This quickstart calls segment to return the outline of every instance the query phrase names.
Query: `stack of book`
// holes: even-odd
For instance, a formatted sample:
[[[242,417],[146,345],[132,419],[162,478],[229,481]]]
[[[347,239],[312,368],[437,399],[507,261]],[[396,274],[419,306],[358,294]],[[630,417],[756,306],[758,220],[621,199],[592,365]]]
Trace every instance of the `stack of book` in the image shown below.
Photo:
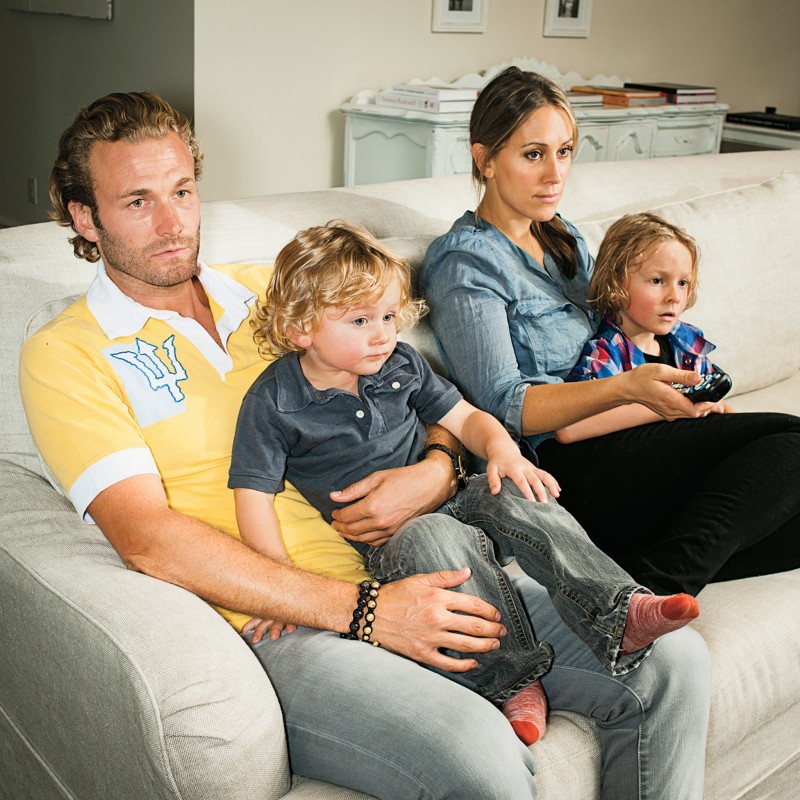
[[[376,104],[384,106],[412,110],[416,110],[434,113],[459,113],[470,112],[479,93],[478,89],[468,88],[440,87],[421,84],[401,84],[392,86],[389,90],[378,93],[375,98]]]
[[[583,108],[588,107],[598,107],[603,105],[603,95],[598,93],[587,93],[567,91],[566,94],[568,99],[573,107],[579,107]]]
[[[613,86],[586,86],[572,86],[571,93],[594,94],[602,95],[603,105],[624,106],[632,107],[637,106],[656,106],[665,104],[666,100],[659,91],[645,90]]]
[[[665,98],[667,103],[675,104],[715,103],[717,98],[715,87],[666,82],[654,83],[625,82],[625,88],[659,91]]]

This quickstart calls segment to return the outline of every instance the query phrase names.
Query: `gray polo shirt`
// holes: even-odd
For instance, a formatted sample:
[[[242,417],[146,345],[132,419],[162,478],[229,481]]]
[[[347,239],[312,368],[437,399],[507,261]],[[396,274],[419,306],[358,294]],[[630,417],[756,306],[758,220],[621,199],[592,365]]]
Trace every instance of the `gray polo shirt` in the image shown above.
[[[288,354],[269,365],[246,394],[238,418],[228,482],[229,488],[248,488],[272,494],[282,491],[286,479],[330,522],[333,509],[343,506],[330,500],[329,492],[342,489],[378,470],[405,466],[419,461],[426,438],[426,425],[440,421],[462,397],[453,385],[433,372],[423,357],[406,343],[399,343],[378,374],[358,377],[358,396],[339,389],[317,390],[304,377],[296,354]]]

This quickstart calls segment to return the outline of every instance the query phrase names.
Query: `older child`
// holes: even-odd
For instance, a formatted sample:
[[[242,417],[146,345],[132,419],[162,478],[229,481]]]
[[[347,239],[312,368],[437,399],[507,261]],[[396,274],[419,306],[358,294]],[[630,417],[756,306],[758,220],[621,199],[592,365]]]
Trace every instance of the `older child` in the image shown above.
[[[551,667],[552,649],[546,642],[536,644],[523,605],[498,565],[516,558],[523,570],[547,588],[559,613],[609,670],[619,675],[638,665],[655,638],[685,625],[700,612],[694,599],[686,595],[654,597],[592,544],[575,520],[552,499],[560,493],[556,480],[524,458],[498,421],[464,401],[453,385],[434,374],[416,350],[396,340],[399,328],[418,319],[424,304],[411,298],[409,263],[392,255],[364,230],[339,222],[303,231],[279,253],[265,301],[259,304],[254,325],[261,353],[282,356],[268,366],[245,397],[237,425],[229,482],[234,491],[240,534],[246,544],[275,558],[287,559],[271,501],[287,479],[331,522],[338,488],[346,486],[374,472],[416,462],[423,456],[427,424],[439,423],[487,462],[486,475],[474,476],[436,513],[413,519],[380,548],[353,541],[377,582],[396,580],[414,571],[414,552],[446,549],[448,540],[475,541],[471,564],[473,585],[463,586],[499,608],[509,632],[500,650],[481,657],[467,684],[501,707],[522,740],[529,745],[545,732],[546,699],[538,679]],[[357,613],[351,638],[372,639],[375,598],[363,621]],[[267,630],[274,639],[290,621],[253,620],[246,626],[260,638]]]
[[[567,378],[571,381],[609,377],[647,363],[661,363],[706,375],[720,371],[708,357],[714,346],[703,337],[702,331],[680,319],[683,312],[694,304],[697,290],[699,253],[695,240],[681,228],[650,212],[624,215],[610,226],[599,249],[589,288],[589,305],[604,317],[595,336],[587,342],[579,359]],[[663,419],[641,404],[630,404],[597,414],[556,431],[556,438],[564,444]],[[720,400],[708,413],[725,413],[732,409]]]

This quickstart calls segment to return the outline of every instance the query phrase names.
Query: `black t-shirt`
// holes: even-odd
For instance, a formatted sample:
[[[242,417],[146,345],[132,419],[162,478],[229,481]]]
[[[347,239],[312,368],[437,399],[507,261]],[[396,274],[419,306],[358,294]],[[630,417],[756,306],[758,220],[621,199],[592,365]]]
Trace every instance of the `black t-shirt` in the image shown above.
[[[672,367],[676,366],[670,346],[669,347],[668,337],[663,335],[656,335],[656,341],[658,342],[660,351],[658,355],[654,355],[642,352],[646,363],[662,363]]]

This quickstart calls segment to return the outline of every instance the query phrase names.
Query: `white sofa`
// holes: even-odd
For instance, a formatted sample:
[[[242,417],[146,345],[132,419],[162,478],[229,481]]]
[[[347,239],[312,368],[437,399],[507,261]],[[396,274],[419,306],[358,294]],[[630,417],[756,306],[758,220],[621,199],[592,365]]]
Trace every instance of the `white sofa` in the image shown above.
[[[17,354],[29,325],[38,325],[62,305],[61,298],[86,289],[94,268],[73,258],[65,230],[48,223],[0,231],[0,281],[3,309],[0,457],[3,491],[0,509],[0,799],[10,798],[268,800],[275,798],[356,798],[364,795],[290,775],[279,706],[265,675],[240,638],[203,602],[182,590],[126,569],[100,532],[80,522],[68,502],[48,483],[29,436],[17,390]],[[690,314],[719,346],[717,359],[734,377],[737,409],[800,412],[800,316],[793,307],[800,295],[800,151],[750,153],[574,166],[562,212],[580,225],[594,249],[609,221],[625,211],[654,208],[689,228],[702,247],[700,300]],[[707,799],[796,797],[800,774],[800,571],[709,586],[701,594],[702,615],[696,626],[712,648],[714,685],[707,753]],[[202,255],[207,262],[270,261],[297,229],[338,217],[360,222],[418,264],[428,242],[475,202],[475,191],[467,175],[205,204]],[[546,737],[534,746],[541,799],[588,800],[598,797],[599,750],[591,722],[573,714],[553,714]],[[424,325],[408,337],[437,363]]]

